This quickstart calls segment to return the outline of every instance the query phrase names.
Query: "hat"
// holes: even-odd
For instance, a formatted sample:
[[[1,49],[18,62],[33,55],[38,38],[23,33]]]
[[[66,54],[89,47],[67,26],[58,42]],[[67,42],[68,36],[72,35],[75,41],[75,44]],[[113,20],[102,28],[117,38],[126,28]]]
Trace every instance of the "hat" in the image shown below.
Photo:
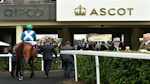
[[[120,38],[118,37],[114,38],[113,37],[113,42],[120,42]]]
[[[32,29],[34,27],[30,24],[26,26],[26,29]]]

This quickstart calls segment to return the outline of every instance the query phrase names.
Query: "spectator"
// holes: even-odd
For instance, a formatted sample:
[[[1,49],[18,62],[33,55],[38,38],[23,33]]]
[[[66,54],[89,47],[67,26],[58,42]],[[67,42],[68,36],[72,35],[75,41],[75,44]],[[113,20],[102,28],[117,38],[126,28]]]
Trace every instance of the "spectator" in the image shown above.
[[[50,40],[48,38],[46,41],[46,44],[42,46],[39,52],[39,53],[43,52],[44,68],[45,74],[44,78],[47,79],[48,79],[48,75],[50,68],[50,67],[52,60],[52,51],[55,55],[57,60],[57,54],[53,45],[52,45]]]
[[[109,47],[109,50],[119,51],[124,49],[121,47],[120,46],[120,38],[118,37],[114,38],[113,39],[113,45]]]
[[[105,44],[105,42],[102,42],[101,45],[100,50],[108,50],[108,48]]]
[[[12,56],[12,66],[11,77],[14,78],[14,73],[16,65],[16,57],[15,48],[14,46],[11,52]]]
[[[143,37],[143,41],[145,42],[141,43],[139,50],[140,48],[140,52],[142,50],[150,51],[150,34],[144,34]]]
[[[64,75],[65,78],[69,78],[69,75],[73,66],[73,55],[65,54],[61,54],[60,59],[61,59],[63,63]],[[69,46],[72,44],[68,41],[67,41],[65,46],[60,49],[63,50],[74,50],[72,46]]]
[[[8,48],[4,48],[2,54],[8,54],[9,52]]]
[[[101,43],[100,42],[96,42],[95,48],[98,52],[99,51],[101,47]]]
[[[82,44],[80,42],[77,46],[77,50],[83,49],[82,48]]]
[[[89,42],[89,49],[87,50],[94,50],[95,48],[96,43],[94,42]]]
[[[83,50],[88,50],[89,48],[89,47],[88,43],[84,43]]]

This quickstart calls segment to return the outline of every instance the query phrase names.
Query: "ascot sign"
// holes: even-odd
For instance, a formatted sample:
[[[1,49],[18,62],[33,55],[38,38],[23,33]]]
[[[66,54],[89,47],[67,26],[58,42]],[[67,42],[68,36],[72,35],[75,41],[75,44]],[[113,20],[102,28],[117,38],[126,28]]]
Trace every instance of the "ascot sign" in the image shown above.
[[[92,15],[97,15],[98,16],[98,15],[105,16],[107,13],[108,12],[108,15],[111,15],[112,16],[116,15],[116,13],[121,16],[125,15],[128,10],[128,14],[131,16],[132,15],[132,10],[133,10],[133,8],[127,8],[126,10],[125,8],[120,8],[116,10],[115,8],[110,8],[108,10],[106,10],[106,8],[101,8],[99,11],[99,12],[96,11],[96,9],[92,9],[91,13],[90,14],[91,17]],[[86,15],[86,8],[82,7],[81,5],[79,7],[75,8],[74,12],[76,16],[85,16]],[[108,11],[106,12],[106,11]]]
[[[57,21],[150,21],[150,11],[146,11],[149,9],[150,9],[150,0],[58,0],[57,3]]]

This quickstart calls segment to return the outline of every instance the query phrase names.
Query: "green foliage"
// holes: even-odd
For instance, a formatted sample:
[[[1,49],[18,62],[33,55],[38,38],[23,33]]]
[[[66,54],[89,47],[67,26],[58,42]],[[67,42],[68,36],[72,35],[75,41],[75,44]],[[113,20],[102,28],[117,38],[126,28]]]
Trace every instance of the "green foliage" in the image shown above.
[[[59,48],[57,46],[55,49],[56,53],[59,53]]]
[[[129,59],[125,58],[119,58],[103,57],[99,57],[100,61],[100,72],[101,84],[150,84],[150,61],[148,60]],[[83,56],[79,55],[81,56],[77,56],[78,62],[78,74],[80,75],[80,79],[84,81],[87,84],[87,83],[91,84],[95,84],[96,79],[95,66],[95,57],[89,56]]]
[[[119,84],[150,84],[150,62],[147,60],[143,60],[127,59],[115,58],[113,59],[114,63],[113,64],[115,65],[109,65],[111,66],[115,66],[111,69],[113,70],[112,75],[113,80],[117,80],[118,81],[113,81],[115,82],[110,84],[116,84],[116,83]],[[109,59],[108,57],[107,59]]]
[[[7,61],[10,59],[3,57],[1,57],[0,60],[0,71],[8,70],[9,66],[9,62]]]
[[[79,55],[78,57],[77,55],[77,61],[78,59],[77,64],[78,64],[77,67],[78,65],[78,70],[79,78],[85,82],[91,84],[95,83],[96,78],[95,75],[96,75],[95,70],[95,57],[93,56],[83,56]]]
[[[41,58],[37,58],[37,60],[35,64],[34,65],[34,70],[40,71],[41,69]],[[30,64],[26,64],[25,69],[26,70],[31,70],[30,66],[28,65]]]
[[[55,60],[52,60],[51,66],[51,70],[61,70],[61,63],[59,62],[56,63]],[[54,57],[54,59],[55,59],[55,58]]]

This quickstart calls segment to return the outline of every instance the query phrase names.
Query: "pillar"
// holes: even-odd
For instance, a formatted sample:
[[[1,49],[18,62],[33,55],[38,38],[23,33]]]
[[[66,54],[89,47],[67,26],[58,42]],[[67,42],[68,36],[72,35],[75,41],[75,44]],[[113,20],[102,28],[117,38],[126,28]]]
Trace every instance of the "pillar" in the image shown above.
[[[62,44],[63,43],[64,46],[66,41],[70,41],[70,33],[68,28],[63,28],[62,30],[62,34],[63,38],[62,36],[63,40]]]
[[[63,41],[62,42],[62,43],[64,46],[66,41],[70,41],[71,45],[73,45],[74,38],[74,34],[70,32],[69,28],[65,28],[67,27],[63,28],[59,30],[58,31],[58,36],[60,39],[61,37]]]
[[[138,27],[134,27],[133,29],[132,27],[131,40],[131,45],[133,50],[138,50],[139,49],[139,45],[140,45],[139,39],[142,33],[140,31]]]
[[[70,32],[70,38],[71,46],[75,45],[73,44],[74,42],[74,34]]]
[[[124,37],[124,45],[126,46],[130,46],[130,49],[132,49],[131,44],[131,32],[125,32]]]
[[[16,43],[22,42],[21,38],[23,30],[23,26],[16,26]]]
[[[62,30],[63,29],[59,29],[58,31],[57,29],[58,37],[58,38],[62,38],[63,37]]]

